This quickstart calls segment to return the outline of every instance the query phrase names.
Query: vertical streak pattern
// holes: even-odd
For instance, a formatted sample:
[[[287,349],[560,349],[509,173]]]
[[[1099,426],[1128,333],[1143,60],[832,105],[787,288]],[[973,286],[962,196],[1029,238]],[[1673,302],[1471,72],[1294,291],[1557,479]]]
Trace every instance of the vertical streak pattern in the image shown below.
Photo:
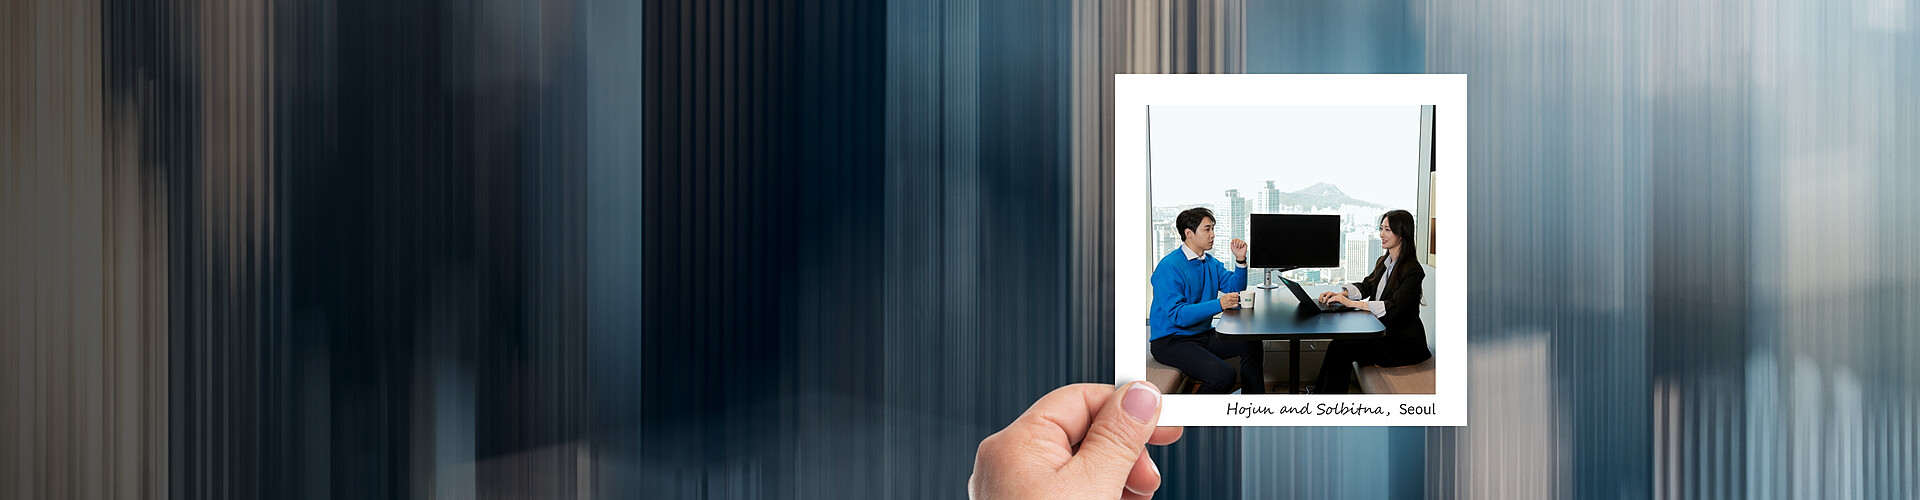
[[[1139,326],[1110,325],[1113,170],[1112,78],[1116,73],[1429,72],[1470,74],[1470,176],[1457,177],[1471,196],[1470,426],[1432,429],[1191,429],[1177,446],[1155,450],[1168,497],[1535,497],[1908,498],[1920,496],[1919,300],[1920,184],[1920,8],[1890,0],[1628,2],[1367,0],[1349,2],[904,0],[767,1],[23,1],[0,5],[0,491],[4,498],[214,498],[947,497],[963,492],[976,444],[1060,384],[1109,379],[1111,347]]]
[[[167,496],[168,404],[166,341],[169,301],[164,180],[141,167],[144,108],[118,105],[108,91],[114,76],[104,60],[107,21],[99,4],[88,2],[8,2],[0,14],[0,114],[0,496],[11,498],[163,498]]]

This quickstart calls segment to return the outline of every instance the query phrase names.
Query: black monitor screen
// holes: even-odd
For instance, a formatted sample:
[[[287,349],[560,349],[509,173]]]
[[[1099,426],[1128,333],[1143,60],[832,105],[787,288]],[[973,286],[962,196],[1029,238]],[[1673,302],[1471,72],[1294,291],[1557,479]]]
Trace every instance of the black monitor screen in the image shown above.
[[[1336,267],[1340,265],[1341,238],[1340,233],[1341,215],[1252,214],[1250,219],[1249,236],[1249,268],[1313,268]]]

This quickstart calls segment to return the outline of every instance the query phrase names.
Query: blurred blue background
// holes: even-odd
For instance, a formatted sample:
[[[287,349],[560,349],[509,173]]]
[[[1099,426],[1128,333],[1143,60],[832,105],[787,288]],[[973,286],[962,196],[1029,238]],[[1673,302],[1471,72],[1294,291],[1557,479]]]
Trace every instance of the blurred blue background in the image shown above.
[[[1920,495],[1920,327],[1920,201],[1920,7],[1897,0],[1476,1],[709,1],[134,2],[10,2],[1,32],[0,128],[0,308],[0,496],[11,498],[562,498],[961,497],[978,442],[1058,385],[1112,380],[1112,74],[1122,73],[1459,73],[1469,75],[1469,174],[1443,180],[1466,183],[1471,230],[1468,274],[1471,425],[1458,428],[1198,428],[1155,454],[1168,498],[1356,498],[1727,497],[1912,498]]]

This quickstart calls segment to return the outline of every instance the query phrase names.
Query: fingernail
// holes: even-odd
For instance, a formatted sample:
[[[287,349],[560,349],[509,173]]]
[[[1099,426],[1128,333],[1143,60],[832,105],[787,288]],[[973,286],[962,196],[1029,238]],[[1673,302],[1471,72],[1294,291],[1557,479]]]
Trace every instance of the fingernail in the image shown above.
[[[1159,393],[1148,386],[1143,384],[1136,383],[1129,389],[1124,397],[1122,404],[1125,411],[1141,423],[1149,422],[1155,413],[1159,402]]]

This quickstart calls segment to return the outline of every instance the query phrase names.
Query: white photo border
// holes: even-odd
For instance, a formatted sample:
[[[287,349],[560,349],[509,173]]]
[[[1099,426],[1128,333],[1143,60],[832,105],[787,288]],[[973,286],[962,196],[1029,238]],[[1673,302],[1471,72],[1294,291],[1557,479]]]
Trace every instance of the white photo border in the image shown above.
[[[1147,196],[1150,183],[1147,157],[1148,105],[1434,105],[1435,172],[1447,172],[1436,188],[1436,211],[1448,221],[1446,263],[1436,268],[1435,351],[1444,355],[1436,364],[1436,395],[1188,395],[1166,394],[1159,424],[1165,426],[1465,426],[1468,418],[1466,281],[1469,249],[1466,234],[1471,226],[1466,208],[1467,79],[1465,74],[1284,75],[1280,74],[1213,75],[1123,75],[1114,76],[1115,190],[1115,384],[1146,379],[1147,329],[1140,325],[1148,315],[1148,270],[1155,260],[1143,243],[1151,238],[1151,209]],[[1386,414],[1315,413],[1344,404],[1383,408]],[[1402,405],[1432,408],[1433,414],[1401,414]],[[1236,403],[1239,408],[1266,407],[1276,412],[1263,414],[1229,411]],[[1308,414],[1283,412],[1304,407]]]

